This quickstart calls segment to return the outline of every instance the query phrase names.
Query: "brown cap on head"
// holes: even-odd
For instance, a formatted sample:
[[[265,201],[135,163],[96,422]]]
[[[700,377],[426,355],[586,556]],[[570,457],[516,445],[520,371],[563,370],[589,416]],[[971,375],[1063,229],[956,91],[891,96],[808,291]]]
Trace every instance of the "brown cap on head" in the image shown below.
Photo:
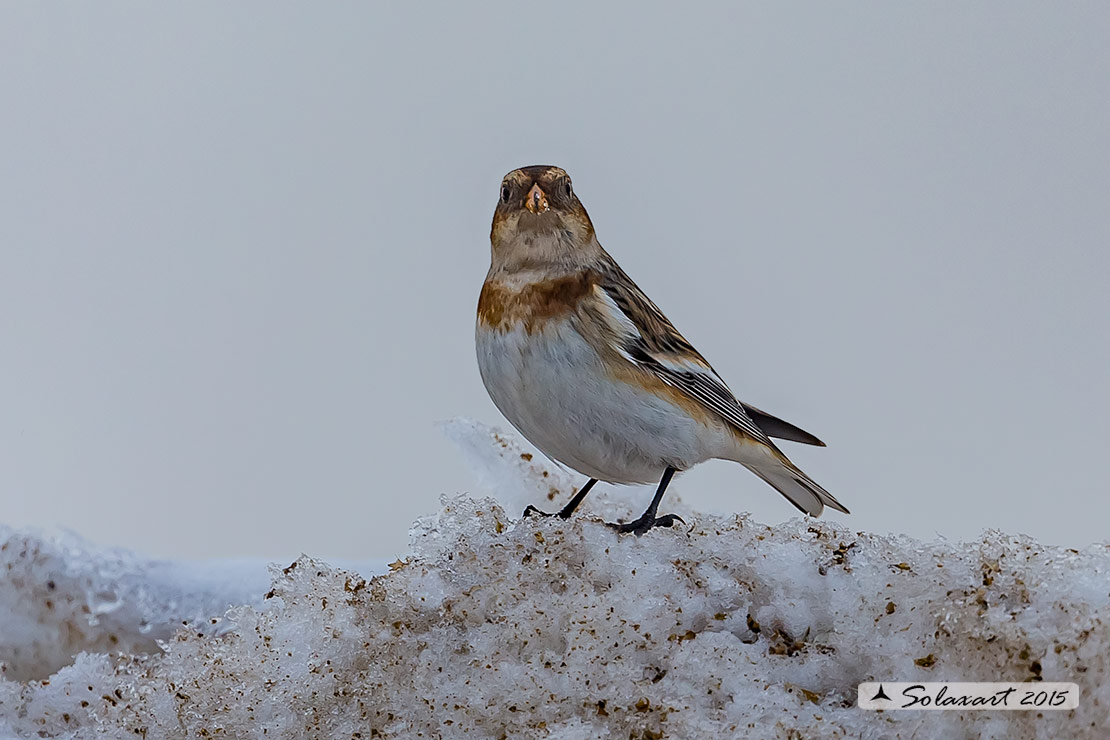
[[[521,226],[537,226],[550,220],[553,226],[556,221],[568,218],[579,222],[590,223],[585,210],[574,193],[569,175],[561,167],[542,165],[534,165],[513,170],[503,178],[498,205],[495,212],[495,226],[498,219],[515,214],[526,218]],[[531,217],[544,217],[544,221],[531,221]]]
[[[572,206],[576,200],[574,196],[569,175],[562,168],[551,166],[531,166],[510,171],[503,179],[499,206],[506,206],[510,209],[523,208],[535,213],[541,212],[534,196],[539,195],[541,200],[547,200],[550,208],[567,207]]]
[[[544,165],[535,165],[512,170],[503,178],[493,218],[491,237],[495,263],[535,264],[545,261],[568,261],[599,250],[589,216],[573,190],[570,177],[561,167]]]

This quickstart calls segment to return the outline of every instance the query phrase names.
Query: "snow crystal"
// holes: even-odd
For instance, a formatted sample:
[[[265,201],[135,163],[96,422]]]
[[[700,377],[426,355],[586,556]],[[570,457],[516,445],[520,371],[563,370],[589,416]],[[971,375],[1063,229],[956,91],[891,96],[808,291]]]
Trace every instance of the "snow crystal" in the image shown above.
[[[618,536],[591,512],[636,515],[639,509],[601,486],[583,517],[518,519],[521,488],[539,506],[551,484],[561,506],[573,482],[503,437],[477,425],[459,423],[453,430],[486,471],[485,486],[513,507],[508,512],[493,498],[444,497],[441,510],[413,526],[411,554],[371,580],[306,557],[273,572],[272,589],[260,603],[231,609],[222,634],[182,629],[157,652],[137,656],[85,654],[44,682],[0,681],[0,733],[39,737],[182,737],[712,738],[756,735],[762,738],[1103,738],[1110,721],[1110,547],[1101,544],[1080,551],[1043,546],[1026,537],[988,531],[976,542],[956,544],[871,535],[803,517],[771,529],[744,516],[718,517],[682,511],[691,527],[654,530],[642,537]],[[1069,712],[868,712],[855,708],[856,684],[870,680],[1040,680],[1076,681],[1081,687],[1080,708]]]

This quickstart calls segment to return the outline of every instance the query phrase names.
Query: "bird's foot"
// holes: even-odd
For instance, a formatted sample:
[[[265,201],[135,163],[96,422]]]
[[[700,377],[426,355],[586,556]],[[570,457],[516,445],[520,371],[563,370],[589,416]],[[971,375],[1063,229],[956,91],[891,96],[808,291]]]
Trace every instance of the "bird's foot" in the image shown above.
[[[556,514],[540,510],[532,505],[528,505],[522,514],[522,518],[533,516],[551,517],[556,515]]]
[[[677,521],[685,525],[686,523],[681,517],[675,514],[669,514],[659,517],[649,516],[642,516],[638,519],[631,522],[621,523],[605,523],[610,527],[614,528],[619,533],[633,533],[640,537],[652,528],[659,527],[672,527]]]
[[[543,511],[529,504],[521,515],[525,518],[535,515],[535,516],[550,517],[557,517],[565,520],[569,518],[571,514],[564,510],[552,513]]]

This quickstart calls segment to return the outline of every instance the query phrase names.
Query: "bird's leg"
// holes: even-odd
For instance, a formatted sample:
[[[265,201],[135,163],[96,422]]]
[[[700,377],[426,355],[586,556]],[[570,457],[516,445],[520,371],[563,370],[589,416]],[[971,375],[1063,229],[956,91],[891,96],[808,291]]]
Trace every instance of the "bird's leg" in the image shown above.
[[[533,514],[543,516],[557,516],[563,519],[569,518],[581,503],[597,481],[597,479],[590,478],[587,482],[561,510],[554,514],[542,511],[533,506],[529,505],[524,511],[522,516],[527,517]]]
[[[666,489],[676,471],[674,467],[668,467],[665,471],[655,494],[649,506],[639,519],[625,523],[606,523],[611,527],[615,528],[619,533],[633,532],[638,536],[642,535],[653,527],[672,526],[676,521],[685,524],[684,520],[674,514],[668,514],[661,517],[656,517],[657,510]]]

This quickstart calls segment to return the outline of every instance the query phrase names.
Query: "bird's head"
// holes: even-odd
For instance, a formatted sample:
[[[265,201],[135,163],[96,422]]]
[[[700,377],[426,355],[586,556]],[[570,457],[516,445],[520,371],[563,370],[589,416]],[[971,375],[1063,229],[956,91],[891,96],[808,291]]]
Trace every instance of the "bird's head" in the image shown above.
[[[560,167],[539,165],[520,168],[510,172],[503,178],[491,230],[491,241],[494,265],[500,264],[507,269],[523,269],[560,265],[568,267],[593,260],[599,250],[590,218],[575,193],[569,175]]]

